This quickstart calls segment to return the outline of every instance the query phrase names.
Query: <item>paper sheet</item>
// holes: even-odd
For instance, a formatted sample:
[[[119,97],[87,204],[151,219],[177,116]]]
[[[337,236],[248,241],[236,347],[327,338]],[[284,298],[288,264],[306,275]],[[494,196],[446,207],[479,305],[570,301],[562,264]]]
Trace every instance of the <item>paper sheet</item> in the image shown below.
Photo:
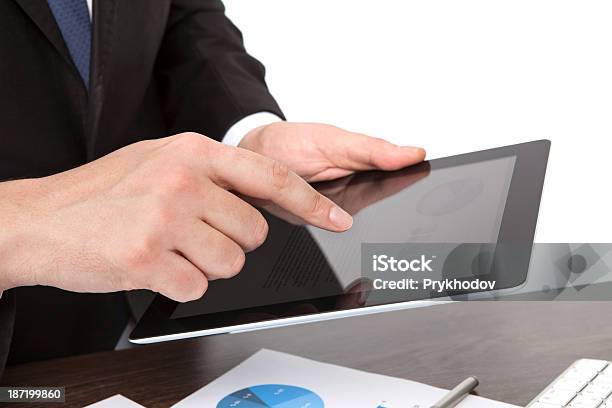
[[[142,405],[138,404],[127,398],[121,395],[116,395],[106,399],[85,407],[86,408],[144,408]]]
[[[219,408],[375,408],[428,408],[445,395],[446,390],[411,381],[370,373],[324,363],[269,350],[262,350],[257,353],[224,375],[175,405],[174,408],[210,407]],[[506,408],[515,406],[475,396],[468,396],[456,408]]]

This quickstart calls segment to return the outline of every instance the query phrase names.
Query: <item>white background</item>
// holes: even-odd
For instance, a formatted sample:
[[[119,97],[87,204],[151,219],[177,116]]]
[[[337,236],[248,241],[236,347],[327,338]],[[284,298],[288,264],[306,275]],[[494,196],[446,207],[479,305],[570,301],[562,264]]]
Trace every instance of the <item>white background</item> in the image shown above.
[[[612,242],[612,185],[609,181],[612,171],[612,1],[511,1],[299,0],[225,0],[228,14],[243,32],[248,50],[267,66],[269,86],[290,120],[325,122],[386,138],[396,143],[425,146],[430,158],[544,138],[552,139],[552,150],[536,239],[540,242]]]

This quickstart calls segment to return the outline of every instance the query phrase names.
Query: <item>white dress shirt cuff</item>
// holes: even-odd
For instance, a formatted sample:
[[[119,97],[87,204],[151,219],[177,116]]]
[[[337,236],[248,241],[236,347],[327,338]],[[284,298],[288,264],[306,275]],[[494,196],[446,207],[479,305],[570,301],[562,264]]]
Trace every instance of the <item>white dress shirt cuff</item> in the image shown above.
[[[236,147],[248,133],[258,127],[282,121],[283,120],[276,115],[269,112],[261,112],[252,114],[242,119],[233,125],[226,133],[222,140],[223,143],[232,146]]]

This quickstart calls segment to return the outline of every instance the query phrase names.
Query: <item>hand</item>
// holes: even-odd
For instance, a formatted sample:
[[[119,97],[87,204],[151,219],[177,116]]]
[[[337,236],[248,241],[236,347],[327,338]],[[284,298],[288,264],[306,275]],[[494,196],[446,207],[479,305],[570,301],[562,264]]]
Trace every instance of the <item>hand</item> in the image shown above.
[[[356,133],[346,131],[330,125],[301,123],[278,122],[255,129],[244,137],[239,146],[285,163],[292,170],[307,181],[312,182],[336,179],[360,170],[378,169],[383,170],[396,170],[424,161],[426,151],[417,147],[401,147],[383,140]]]
[[[240,271],[245,260],[245,253],[261,245],[266,238],[268,227],[264,218],[256,209],[230,191],[272,202],[311,224],[334,231],[341,231],[350,228],[352,218],[281,163],[243,149],[226,146],[207,138],[191,133],[133,144],[84,166],[46,178],[0,183],[0,290],[23,285],[48,285],[79,292],[103,292],[137,289],[150,289],[178,301],[189,301],[201,297],[208,287],[208,280],[231,277]]]

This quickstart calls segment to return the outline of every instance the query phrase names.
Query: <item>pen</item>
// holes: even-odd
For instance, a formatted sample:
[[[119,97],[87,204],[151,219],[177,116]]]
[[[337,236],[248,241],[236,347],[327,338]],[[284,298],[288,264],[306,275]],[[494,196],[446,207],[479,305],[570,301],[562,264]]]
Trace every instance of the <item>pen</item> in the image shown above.
[[[479,383],[478,379],[472,376],[473,377],[469,377],[459,384],[445,395],[442,399],[432,406],[431,408],[450,408],[454,407],[470,393]]]

